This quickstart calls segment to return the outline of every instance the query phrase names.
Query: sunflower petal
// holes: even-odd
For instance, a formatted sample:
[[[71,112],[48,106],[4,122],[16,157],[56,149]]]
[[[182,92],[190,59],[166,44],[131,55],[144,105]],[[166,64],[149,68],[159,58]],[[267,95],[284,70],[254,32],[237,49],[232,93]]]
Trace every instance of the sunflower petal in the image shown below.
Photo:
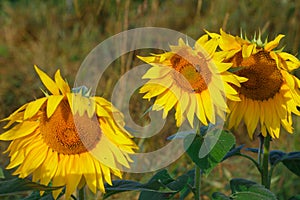
[[[48,96],[47,99],[48,99],[47,102],[47,117],[50,118],[60,103],[64,97],[65,96],[58,95],[56,96]]]
[[[270,51],[277,47],[279,44],[280,40],[284,37],[285,37],[285,36],[281,34],[277,36],[274,40],[267,43],[264,48],[266,51]]]
[[[27,119],[28,119],[34,116],[39,110],[45,102],[47,99],[47,97],[43,97],[43,98],[38,99],[29,103],[28,104],[24,114],[24,120]]]
[[[63,80],[63,79],[60,73],[60,70],[56,70],[58,71],[55,74],[55,80],[56,84],[58,87],[62,94],[70,93],[70,88],[67,82]]]
[[[7,131],[0,135],[0,140],[6,140],[4,141],[12,140],[23,137],[32,133],[38,128],[39,124],[39,122],[33,121],[25,121],[22,123],[17,125],[11,129]]]
[[[47,89],[54,95],[59,95],[59,89],[56,84],[46,73],[41,70],[35,65],[34,64],[35,69],[41,80]]]

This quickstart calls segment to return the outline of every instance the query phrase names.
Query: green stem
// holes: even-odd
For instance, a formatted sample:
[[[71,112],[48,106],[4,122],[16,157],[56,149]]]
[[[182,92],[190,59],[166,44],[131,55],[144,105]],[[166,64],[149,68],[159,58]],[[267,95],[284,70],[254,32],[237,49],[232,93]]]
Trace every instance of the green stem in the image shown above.
[[[199,200],[201,199],[200,194],[201,196],[201,170],[196,164],[195,167],[195,179],[194,181],[195,191],[194,195],[195,193],[195,200]]]
[[[262,155],[264,142],[264,138],[261,133],[259,136],[259,141],[258,156],[258,164],[261,165]]]
[[[261,174],[261,168],[259,164],[258,165],[258,161],[257,163],[256,160],[249,156],[245,154],[240,154],[238,155],[248,159],[253,162],[256,167]]]
[[[79,198],[77,199],[81,200],[85,200],[85,193],[84,188],[86,187],[81,187],[83,188],[79,189]]]
[[[262,167],[262,171],[261,175],[262,179],[262,185],[263,185],[268,189],[270,189],[270,185],[269,168],[269,155],[270,141],[271,139],[269,133],[264,140],[264,149],[263,154]]]

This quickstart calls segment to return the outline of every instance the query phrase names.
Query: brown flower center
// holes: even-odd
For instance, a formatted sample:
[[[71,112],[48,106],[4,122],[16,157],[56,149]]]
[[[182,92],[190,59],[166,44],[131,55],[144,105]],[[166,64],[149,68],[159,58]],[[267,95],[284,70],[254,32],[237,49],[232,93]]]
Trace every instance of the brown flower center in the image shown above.
[[[173,68],[180,73],[176,75],[175,74],[175,79],[180,86],[188,91],[193,92],[201,93],[203,91],[207,89],[207,85],[209,82],[211,78],[211,73],[208,68],[207,62],[208,62],[204,57],[204,55],[200,54],[200,52],[198,56],[190,55],[188,53],[184,52],[178,52],[178,54],[175,54],[170,60],[171,63]],[[179,76],[182,75],[184,76],[185,80],[181,80],[183,78]],[[184,55],[184,59],[182,56],[179,55]]]
[[[41,118],[40,130],[46,144],[54,150],[59,153],[66,154],[79,154],[85,152],[94,148],[100,139],[101,135],[101,130],[96,116],[90,118],[86,115],[80,116],[77,114],[73,116],[69,104],[67,100],[63,100],[56,109],[52,116],[47,119],[46,110]]]
[[[233,63],[233,67],[242,67],[242,69],[234,73],[240,76],[248,78],[248,81],[242,83],[240,88],[237,88],[238,91],[246,97],[255,100],[261,100],[259,101],[267,100],[274,97],[276,93],[278,93],[283,83],[282,75],[280,71],[277,67],[275,60],[270,57],[269,52],[261,51],[255,54],[254,54],[247,58],[242,58],[241,52],[234,56],[232,60],[229,61]]]

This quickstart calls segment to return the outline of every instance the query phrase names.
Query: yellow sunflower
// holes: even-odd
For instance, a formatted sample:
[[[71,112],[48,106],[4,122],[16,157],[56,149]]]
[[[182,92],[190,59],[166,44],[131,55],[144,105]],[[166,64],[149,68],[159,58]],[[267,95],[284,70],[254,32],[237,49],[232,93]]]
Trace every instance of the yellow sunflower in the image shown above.
[[[241,78],[227,71],[233,65],[229,63],[222,63],[222,60],[214,58],[214,54],[217,46],[206,34],[196,42],[194,49],[187,45],[180,38],[178,46],[170,46],[172,51],[160,54],[154,54],[148,57],[143,57],[139,56],[140,59],[151,65],[151,68],[144,74],[143,79],[150,79],[140,90],[141,93],[147,93],[142,97],[146,99],[156,98],[152,110],[163,110],[163,118],[165,118],[170,110],[174,107],[176,111],[175,115],[176,121],[176,125],[179,127],[186,118],[193,128],[194,119],[195,115],[206,126],[208,122],[215,123],[217,115],[223,118],[225,114],[228,110],[226,102],[226,97],[234,101],[240,100],[236,92],[230,84],[240,86],[240,82],[245,81],[245,78]]]
[[[229,101],[229,108],[232,112],[229,114],[228,121],[229,128],[236,128],[243,121],[246,125],[249,136],[252,140],[256,127],[260,131],[265,138],[268,134],[273,138],[279,138],[281,125],[288,133],[293,133],[292,122],[292,113],[300,116],[300,113],[297,108],[300,104],[300,95],[299,91],[300,83],[299,79],[290,73],[300,66],[299,60],[294,56],[283,51],[283,49],[278,50],[274,50],[279,44],[284,35],[278,35],[273,41],[267,42],[262,42],[260,36],[250,41],[241,37],[230,35],[221,30],[219,35],[215,34],[221,49],[218,56],[225,59],[224,62],[233,64],[233,70],[236,69],[234,73],[239,76],[248,78],[248,81],[242,83],[240,88],[236,88],[241,99],[241,102]]]
[[[58,69],[53,80],[36,66],[34,67],[44,85],[52,94],[45,93],[45,97],[36,100],[28,103],[22,106],[8,117],[1,121],[10,121],[4,128],[6,129],[15,123],[15,126],[11,128],[0,136],[0,140],[11,141],[11,142],[6,152],[9,152],[10,164],[6,167],[10,169],[18,166],[14,174],[22,178],[32,175],[32,180],[47,185],[51,182],[51,186],[66,186],[66,199],[74,192],[76,188],[80,188],[87,184],[90,189],[95,193],[97,189],[105,193],[104,182],[111,184],[111,174],[115,175],[121,178],[120,166],[129,167],[130,156],[137,147],[131,138],[131,135],[123,128],[124,124],[122,115],[118,110],[114,108],[110,102],[100,97],[89,97],[83,87],[76,92],[72,91],[69,86],[62,78]],[[54,198],[57,198],[61,190],[55,190],[53,193]]]

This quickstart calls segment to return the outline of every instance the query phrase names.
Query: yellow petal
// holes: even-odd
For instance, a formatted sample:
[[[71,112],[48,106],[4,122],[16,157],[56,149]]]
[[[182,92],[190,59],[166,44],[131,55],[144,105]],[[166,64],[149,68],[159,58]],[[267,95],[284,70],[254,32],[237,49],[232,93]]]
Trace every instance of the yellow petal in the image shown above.
[[[23,120],[24,112],[20,112],[18,113],[17,113],[12,116],[11,116],[9,120],[10,120],[3,128],[3,129],[7,129],[8,128],[13,124],[16,122],[21,123]]]
[[[198,48],[202,47],[208,40],[209,38],[207,34],[205,34],[201,36],[196,42],[195,46],[199,45],[197,46],[200,46]]]
[[[241,45],[236,41],[235,37],[231,35],[224,32],[225,31],[220,30],[221,35],[220,44],[219,44],[221,49],[225,51],[232,50],[239,50],[241,49]]]
[[[229,108],[231,112],[230,111],[228,123],[228,128],[230,129],[234,127],[235,128],[240,124],[242,117],[244,113],[244,109],[241,110],[240,108],[241,108],[243,104],[243,99],[241,102],[237,102],[231,101],[229,103]]]
[[[60,103],[64,97],[64,96],[59,95],[55,96],[51,96],[53,95],[47,97],[48,100],[47,101],[47,117],[50,118],[56,109],[57,107]]]
[[[23,137],[30,134],[34,132],[39,125],[39,122],[33,121],[25,121],[22,123],[17,125],[11,129],[7,131],[0,135],[0,140],[4,140],[6,141],[15,139]]]
[[[47,97],[43,97],[43,98],[38,99],[29,103],[28,104],[28,105],[25,111],[24,115],[24,119],[28,119],[34,116],[39,110],[45,102],[47,99]]]
[[[166,75],[171,72],[172,68],[163,66],[153,66],[155,67],[151,67],[143,76],[142,79],[153,79],[160,78]]]
[[[109,141],[104,135],[101,138],[101,139],[97,145],[92,151],[93,155],[95,155],[100,162],[108,166],[111,166],[116,167],[116,165],[115,158],[113,153],[109,147],[109,143],[111,143],[110,139]]]
[[[82,167],[82,168],[85,179],[88,186],[93,193],[96,193],[97,187],[96,175],[96,171],[93,160],[92,159],[91,155],[88,152],[80,155],[81,157],[82,162],[86,164]]]
[[[105,191],[105,189],[103,181],[103,177],[101,168],[100,164],[101,166],[100,162],[99,162],[96,160],[94,160],[95,167],[96,171],[96,175],[97,179],[96,178],[97,183],[97,187],[101,190],[100,191],[104,193]]]
[[[40,183],[44,185],[48,185],[50,181],[53,177],[55,174],[57,170],[58,164],[58,155],[56,151],[53,151],[50,147],[48,150],[47,156],[42,166],[43,172]]]
[[[80,170],[78,169],[80,168],[78,163],[79,161],[79,157],[76,153],[76,155],[69,155],[69,159],[66,166],[64,167],[67,167],[66,182],[66,189],[65,196],[67,200],[76,189],[81,179],[82,175]]]
[[[196,94],[191,94],[189,95],[190,101],[189,100],[190,104],[188,108],[187,109],[187,118],[192,128],[193,128],[194,118],[196,111],[197,113],[196,106]]]
[[[26,177],[38,168],[42,163],[45,160],[47,151],[45,144],[42,143],[44,142],[40,142],[40,145],[38,145],[28,153],[28,154],[24,160],[24,161],[22,164],[22,170],[23,172],[21,178],[25,178]]]
[[[165,87],[161,85],[155,84],[150,84],[150,83],[145,85],[140,89],[140,93],[143,93],[143,90],[144,92],[147,86],[150,90],[148,90],[148,92],[142,97],[145,99],[151,99],[151,98],[159,95],[165,91],[166,91],[167,87]]]
[[[251,56],[252,52],[255,47],[256,46],[252,44],[250,45],[243,45],[242,50],[242,56],[243,58],[247,58]]]
[[[151,63],[155,61],[156,59],[156,57],[154,56],[145,57],[141,56],[137,56],[139,59],[147,63]]]
[[[55,72],[55,80],[56,84],[61,92],[63,94],[70,93],[70,88],[67,82],[64,81],[60,73],[60,70],[57,70],[56,74]]]
[[[16,152],[13,156],[12,154],[11,160],[9,164],[6,168],[7,169],[11,169],[15,167],[16,167],[24,162],[24,159],[25,157],[23,152]]]
[[[112,185],[111,176],[110,172],[110,168],[103,164],[99,165],[101,166],[102,173],[106,182],[110,185]]]
[[[27,103],[25,104],[20,107],[10,115],[8,115],[10,116],[1,120],[0,121],[0,122],[5,121],[6,121],[10,120],[16,116],[14,115],[16,115],[27,107],[28,104]]]
[[[59,89],[56,84],[46,73],[41,70],[35,65],[34,64],[35,69],[39,76],[41,80],[47,89],[54,95],[59,95]]]
[[[186,92],[182,92],[182,94],[179,102],[178,102],[180,105],[182,111],[184,114],[187,110],[190,103],[189,93]]]
[[[259,118],[259,112],[257,102],[251,101],[253,100],[248,99],[247,102],[247,107],[245,109],[244,120],[247,128],[248,134],[252,136],[257,126]]]
[[[204,90],[206,91],[202,91],[200,95],[201,95],[201,97],[203,104],[205,110],[206,116],[211,123],[215,124],[215,113],[214,106],[212,102],[210,94],[208,90]]]
[[[176,126],[179,127],[182,123],[184,121],[183,112],[180,106],[180,103],[177,103],[175,107],[176,113],[175,111]]]
[[[128,168],[129,168],[129,166],[128,162],[124,156],[122,151],[117,146],[111,142],[107,142],[107,144],[109,147],[111,151],[111,153],[112,151],[114,155],[118,163],[119,163]]]
[[[199,120],[206,126],[208,125],[206,118],[204,106],[202,102],[202,100],[200,94],[196,94],[197,104],[197,110],[196,114]]]
[[[285,36],[281,34],[279,35],[272,41],[271,41],[265,45],[264,49],[267,51],[271,51],[272,50],[278,46],[280,41],[284,36],[285,38]]]

